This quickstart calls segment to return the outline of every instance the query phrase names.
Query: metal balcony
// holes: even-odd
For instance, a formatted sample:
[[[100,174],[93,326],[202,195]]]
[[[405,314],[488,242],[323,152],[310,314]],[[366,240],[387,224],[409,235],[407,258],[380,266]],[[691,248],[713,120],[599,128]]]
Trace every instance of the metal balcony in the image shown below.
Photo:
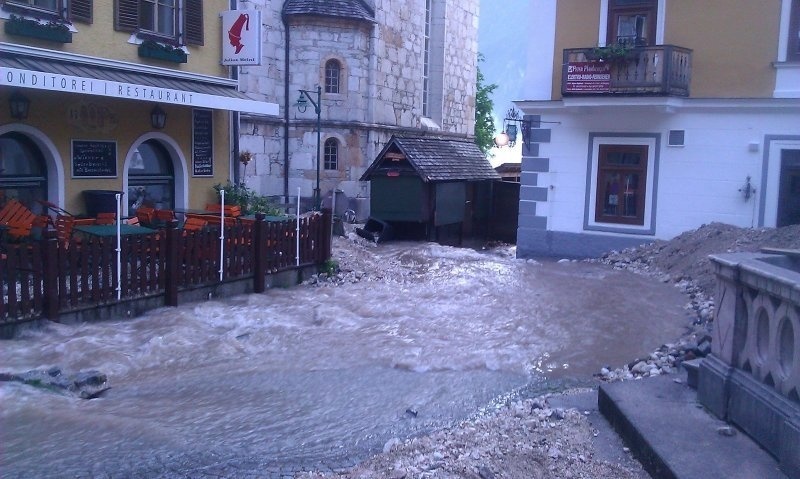
[[[561,87],[562,96],[607,96],[616,95],[639,96],[688,96],[691,79],[691,63],[692,51],[686,48],[670,45],[659,45],[644,47],[636,47],[614,58],[598,58],[598,49],[592,48],[565,49],[563,53],[563,67]]]

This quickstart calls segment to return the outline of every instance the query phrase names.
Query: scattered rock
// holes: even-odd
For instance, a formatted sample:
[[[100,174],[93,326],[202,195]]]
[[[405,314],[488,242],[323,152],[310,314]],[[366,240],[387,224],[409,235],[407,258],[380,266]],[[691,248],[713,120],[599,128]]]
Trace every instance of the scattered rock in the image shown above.
[[[31,386],[55,392],[70,393],[84,399],[94,399],[102,396],[110,387],[106,387],[107,376],[97,371],[82,371],[72,375],[65,375],[60,368],[52,367],[46,370],[33,370],[22,373],[0,373],[0,381],[16,381]]]
[[[478,475],[479,475],[481,479],[495,479],[495,475],[494,474],[489,468],[484,465],[483,465],[478,468]]]

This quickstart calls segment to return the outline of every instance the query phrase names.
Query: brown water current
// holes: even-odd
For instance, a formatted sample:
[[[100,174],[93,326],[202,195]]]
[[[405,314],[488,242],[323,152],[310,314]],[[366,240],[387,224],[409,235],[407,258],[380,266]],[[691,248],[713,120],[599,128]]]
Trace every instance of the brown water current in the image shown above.
[[[322,465],[336,469],[379,449],[392,437],[409,437],[472,415],[494,398],[526,384],[569,380],[586,381],[604,365],[617,367],[678,337],[689,321],[683,307],[686,301],[672,285],[589,263],[526,262],[502,255],[428,244],[396,244],[375,248],[376,264],[402,268],[408,275],[329,287],[302,286],[157,310],[139,318],[73,325],[47,324],[0,343],[0,372],[17,373],[56,366],[67,372],[95,369],[107,374],[112,389],[99,399],[86,400],[17,383],[0,383],[0,467],[3,477],[59,477],[62,471],[81,477],[116,472],[123,476],[174,471],[192,476],[192,466],[237,462],[265,468],[288,464],[297,469]]]

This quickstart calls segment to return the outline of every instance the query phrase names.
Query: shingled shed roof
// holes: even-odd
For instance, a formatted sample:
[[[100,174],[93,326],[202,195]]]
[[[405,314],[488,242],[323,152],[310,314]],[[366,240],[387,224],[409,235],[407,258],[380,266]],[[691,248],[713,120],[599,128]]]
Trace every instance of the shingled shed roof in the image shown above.
[[[374,21],[375,13],[374,8],[369,0],[287,0],[284,5],[283,9],[283,13],[288,16],[297,15],[310,15],[347,18],[363,20]]]
[[[361,180],[366,182],[381,165],[387,152],[399,150],[414,168],[424,182],[492,180],[501,180],[500,176],[493,168],[483,153],[473,141],[449,138],[429,137],[404,137],[394,136],[372,164],[362,176]]]

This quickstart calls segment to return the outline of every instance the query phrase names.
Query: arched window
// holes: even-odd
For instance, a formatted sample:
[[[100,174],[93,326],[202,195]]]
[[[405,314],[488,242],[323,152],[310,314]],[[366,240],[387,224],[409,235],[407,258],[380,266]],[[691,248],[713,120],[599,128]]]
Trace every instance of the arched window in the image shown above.
[[[340,85],[341,65],[339,61],[334,59],[326,61],[325,68],[325,93],[340,93]]]
[[[135,152],[128,169],[128,215],[134,215],[138,207],[143,205],[159,209],[174,209],[175,181],[173,166],[168,152],[160,143],[154,140],[149,140],[142,143]]]
[[[338,150],[339,146],[337,140],[333,138],[330,138],[325,141],[324,146],[324,170],[338,170]]]
[[[36,145],[27,137],[19,133],[12,132],[0,136],[0,194],[2,202],[10,198],[15,198],[30,208],[35,210],[37,206],[36,200],[47,200],[47,178],[44,158],[42,153]]]

